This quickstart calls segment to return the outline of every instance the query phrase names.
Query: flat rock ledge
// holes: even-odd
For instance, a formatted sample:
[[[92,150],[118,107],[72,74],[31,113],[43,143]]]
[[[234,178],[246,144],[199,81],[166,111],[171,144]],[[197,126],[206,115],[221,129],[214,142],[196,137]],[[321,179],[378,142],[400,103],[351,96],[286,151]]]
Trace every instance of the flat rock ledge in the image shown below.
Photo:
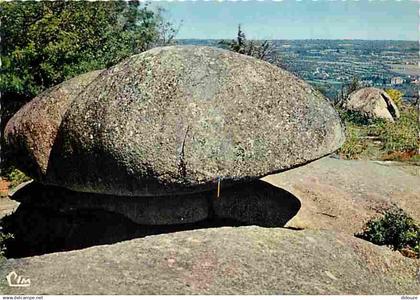
[[[21,259],[11,259],[3,262],[0,269],[1,281],[0,286],[4,294],[277,294],[420,294],[420,288],[416,261],[405,257],[385,247],[380,247],[346,234],[331,231],[313,230],[294,231],[294,230],[250,226],[234,228],[227,227],[180,232],[147,237],[110,245],[92,247],[83,250],[50,254]],[[24,288],[7,287],[4,276],[12,271],[31,280],[31,285]]]

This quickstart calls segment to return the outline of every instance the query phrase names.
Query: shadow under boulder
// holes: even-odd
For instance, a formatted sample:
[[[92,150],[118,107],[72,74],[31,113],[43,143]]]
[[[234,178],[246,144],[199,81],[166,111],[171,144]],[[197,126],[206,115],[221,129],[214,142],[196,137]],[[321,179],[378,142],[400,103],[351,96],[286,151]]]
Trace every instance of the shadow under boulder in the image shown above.
[[[299,210],[301,205],[299,200],[289,192],[262,181],[246,183],[224,189],[223,185],[218,198],[216,192],[210,192],[162,197],[129,197],[75,192],[59,187],[47,186],[34,182],[26,185],[14,193],[11,198],[21,203],[16,212],[2,220],[3,232],[14,234],[14,238],[8,241],[6,257],[21,257],[53,252],[78,249],[95,245],[108,244],[139,237],[163,233],[204,228],[228,226],[255,225],[267,227],[283,227]]]
[[[97,245],[110,244],[130,239],[165,233],[203,228],[230,226],[239,226],[244,224],[230,220],[206,220],[190,224],[168,225],[139,225],[120,214],[99,210],[82,210],[62,212],[53,209],[22,204],[12,215],[5,217],[2,221],[3,232],[12,233],[14,237],[6,241],[6,249],[5,256],[11,258],[25,257],[55,252],[75,250]]]
[[[249,225],[257,225],[267,227],[282,227],[292,218],[297,214],[301,206],[300,200],[292,194],[285,190],[277,187],[266,182],[258,180],[250,183],[237,185],[228,189],[222,190],[218,199],[215,193],[212,196],[212,207],[216,217],[221,218],[231,219],[242,222]]]

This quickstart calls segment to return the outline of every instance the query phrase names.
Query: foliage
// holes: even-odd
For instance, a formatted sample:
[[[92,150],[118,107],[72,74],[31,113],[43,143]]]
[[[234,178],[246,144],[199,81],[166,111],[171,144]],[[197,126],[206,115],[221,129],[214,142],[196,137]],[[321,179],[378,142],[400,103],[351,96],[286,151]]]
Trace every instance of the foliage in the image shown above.
[[[360,139],[360,131],[358,127],[353,125],[350,123],[346,123],[346,140],[340,150],[340,154],[343,158],[347,159],[351,159],[358,158],[365,152],[368,146],[365,141]]]
[[[9,233],[3,233],[1,230],[0,232],[0,263],[4,258],[4,257],[6,250],[6,245],[7,241],[13,238],[14,237],[13,234]],[[1,229],[1,226],[0,228]]]
[[[420,228],[418,224],[400,208],[391,208],[380,218],[370,220],[365,226],[363,232],[356,234],[356,236],[378,245],[386,245],[390,246],[395,250],[400,250],[408,248],[416,252],[417,257],[419,257]]]
[[[391,98],[398,108],[398,109],[402,109],[403,104],[402,99],[402,98],[404,95],[401,91],[394,89],[386,89],[385,91]]]
[[[410,151],[394,151],[386,153],[384,153],[381,157],[382,160],[389,161],[407,161],[415,163],[415,164],[420,162],[420,155],[414,150]],[[420,173],[416,172],[414,173],[419,175],[420,175]],[[420,169],[417,170],[420,171]]]
[[[175,38],[182,24],[182,20],[175,28],[175,25],[164,18],[165,10],[158,7],[156,13],[154,14],[155,20],[155,24],[157,32],[157,37],[155,37],[153,42],[150,44],[149,48],[156,47],[174,45],[176,44]]]
[[[353,77],[351,80],[343,85],[342,86],[338,94],[336,99],[334,99],[334,103],[337,104],[341,104],[348,98],[351,93],[363,87],[363,86],[358,77]]]
[[[346,87],[347,95],[349,95],[355,91],[356,91],[362,87],[360,80],[358,77],[353,77],[351,81],[348,83],[347,83]]]
[[[368,125],[372,122],[360,113],[356,111],[351,111],[343,109],[339,107],[336,108],[343,122],[356,125]]]
[[[371,133],[381,137],[383,142],[383,150],[388,152],[395,151],[409,151],[416,150],[420,144],[420,142],[418,134],[420,129],[420,125],[417,119],[417,114],[414,108],[408,108],[402,112],[400,118],[393,123],[382,121],[377,121],[374,126]]]
[[[9,181],[10,181],[10,188],[16,187],[18,185],[22,183],[31,179],[30,177],[29,177],[21,171],[13,167],[10,167],[4,171],[2,176]]]
[[[370,122],[364,116],[357,112],[348,111],[338,106],[336,108],[345,127],[345,132],[346,138],[345,142],[339,151],[339,155],[343,158],[348,159],[358,159],[366,155],[370,147],[368,142],[365,138],[369,133],[369,128]]]
[[[418,114],[414,106],[404,105],[400,112],[400,118],[393,123],[381,120],[370,120],[364,117],[360,113],[347,111],[339,107],[337,109],[346,128],[346,141],[339,152],[342,157],[348,159],[355,159],[364,158],[371,159],[404,160],[416,160],[415,154],[420,144],[419,134],[420,130],[420,125],[418,121]]]
[[[170,22],[165,21],[162,15],[163,9],[153,11],[138,1],[98,1],[94,2],[78,1],[15,1],[9,2],[1,1],[0,6],[1,11],[0,18],[2,27],[1,34],[1,56],[2,68],[0,76],[1,103],[0,110],[1,122],[0,131],[2,132],[8,119],[24,104],[42,91],[65,80],[89,71],[106,68],[133,54],[139,53],[152,47],[174,43],[174,38],[177,31]],[[8,163],[6,145],[2,139],[2,167],[3,171]]]
[[[20,97],[30,98],[47,88],[82,73],[111,66],[127,56],[144,51],[159,42],[161,33],[165,34],[166,41],[171,41],[175,32],[171,30],[170,24],[164,22],[158,13],[153,12],[143,5],[135,1],[84,2],[80,1],[43,1],[37,2],[30,1],[26,2],[1,2],[2,44],[1,55],[3,66],[0,86],[5,98]]]
[[[273,57],[274,52],[274,48],[273,44],[268,41],[259,41],[247,40],[245,34],[242,30],[240,24],[238,27],[238,31],[236,39],[230,41],[228,40],[223,40],[219,41],[218,45],[223,48],[242,54],[250,56],[263,60],[270,61]]]

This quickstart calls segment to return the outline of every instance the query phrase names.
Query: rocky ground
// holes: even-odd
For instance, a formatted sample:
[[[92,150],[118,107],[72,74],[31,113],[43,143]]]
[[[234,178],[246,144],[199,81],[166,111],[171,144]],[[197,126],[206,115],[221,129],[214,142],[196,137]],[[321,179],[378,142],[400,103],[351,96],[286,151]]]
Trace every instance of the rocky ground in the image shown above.
[[[394,205],[403,209],[416,220],[420,221],[420,166],[391,162],[356,160],[342,160],[331,158],[325,158],[309,164],[302,168],[298,168],[282,173],[266,177],[264,180],[288,191],[298,198],[301,202],[301,208],[296,216],[288,222],[286,226],[301,228],[313,228],[338,230],[351,234],[359,232],[368,220]]]
[[[19,205],[19,203],[10,199],[11,198],[5,197],[0,197],[0,218],[2,218],[16,210]]]
[[[313,230],[294,231],[286,229],[250,226],[233,228],[228,227],[179,232],[136,239],[112,245],[91,247],[83,250],[51,254],[16,260],[9,260],[3,267],[3,274],[12,270],[31,279],[31,286],[24,288],[6,288],[5,293],[54,294],[254,294],[418,294],[420,290],[419,284],[416,280],[416,266],[414,261],[386,248],[376,246],[346,234],[331,231]]]
[[[264,180],[290,192],[301,202],[301,207],[296,216],[287,223],[285,228],[266,228],[254,226],[217,227],[208,225],[170,230],[165,233],[153,232],[113,240],[111,244],[18,259],[9,259],[1,265],[1,293],[22,294],[353,294],[420,294],[419,263],[385,247],[380,247],[354,237],[353,234],[360,231],[367,220],[393,205],[401,207],[418,221],[420,202],[420,184],[419,167],[390,163],[366,161],[347,161],[330,158],[325,158],[299,168],[280,174],[268,176]],[[11,288],[7,286],[4,276],[12,271],[31,279],[30,287]],[[0,210],[3,215],[16,207],[16,203],[4,198],[0,202]]]

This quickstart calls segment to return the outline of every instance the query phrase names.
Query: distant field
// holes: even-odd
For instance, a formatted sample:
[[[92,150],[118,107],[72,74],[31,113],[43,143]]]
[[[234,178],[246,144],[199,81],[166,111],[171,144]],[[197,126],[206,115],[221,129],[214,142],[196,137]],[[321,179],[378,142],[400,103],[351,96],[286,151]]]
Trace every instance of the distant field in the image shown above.
[[[398,73],[406,75],[419,76],[420,74],[420,69],[418,65],[413,65],[395,64],[391,64],[389,65],[392,71]]]

